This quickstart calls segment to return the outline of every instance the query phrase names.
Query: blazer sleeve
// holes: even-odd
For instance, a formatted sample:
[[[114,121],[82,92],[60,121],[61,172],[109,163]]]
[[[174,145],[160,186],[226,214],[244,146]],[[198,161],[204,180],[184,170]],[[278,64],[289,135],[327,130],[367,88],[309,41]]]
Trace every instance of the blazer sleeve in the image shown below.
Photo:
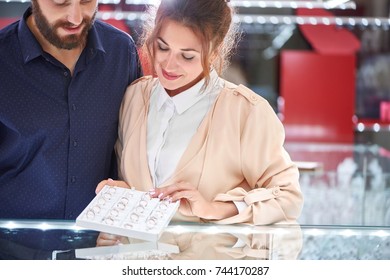
[[[283,147],[284,143],[285,135],[283,126],[272,108],[266,100],[262,99],[256,104],[251,104],[249,116],[242,123],[243,127],[241,135],[241,161],[242,171],[245,178],[245,183],[231,190],[226,193],[217,195],[214,201],[243,201],[249,206],[235,216],[214,222],[223,224],[242,223],[247,223],[257,225],[262,225],[283,222],[294,222],[299,216],[301,212],[303,203],[303,199],[299,183],[299,172],[297,167],[291,160],[289,155]]]
[[[123,117],[124,111],[123,113],[124,108],[124,104],[125,102],[123,100],[120,110],[119,115],[118,132],[118,136],[115,145],[115,150],[117,162],[118,170],[118,178],[121,180],[123,180],[123,176],[121,168],[122,155],[123,147]]]

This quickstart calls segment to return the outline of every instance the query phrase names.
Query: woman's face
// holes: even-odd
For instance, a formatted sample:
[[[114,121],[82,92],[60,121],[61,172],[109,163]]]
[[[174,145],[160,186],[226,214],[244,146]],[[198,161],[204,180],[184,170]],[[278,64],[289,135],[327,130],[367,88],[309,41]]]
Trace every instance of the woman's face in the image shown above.
[[[154,65],[156,73],[162,85],[169,93],[176,90],[176,94],[188,88],[202,78],[203,68],[201,62],[201,57],[202,47],[200,39],[195,34],[192,30],[173,20],[167,20],[163,24],[155,42],[154,49],[155,58]]]

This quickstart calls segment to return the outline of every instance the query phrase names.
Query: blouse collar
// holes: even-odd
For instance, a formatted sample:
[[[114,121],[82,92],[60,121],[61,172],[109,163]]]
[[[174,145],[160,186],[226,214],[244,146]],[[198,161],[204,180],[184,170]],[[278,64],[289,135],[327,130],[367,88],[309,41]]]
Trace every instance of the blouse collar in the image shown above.
[[[210,94],[219,93],[219,90],[215,89],[224,87],[222,81],[215,70],[210,71],[210,78],[208,86],[204,89],[205,80],[204,78],[190,88],[172,97],[170,97],[166,91],[159,82],[156,89],[158,96],[157,105],[157,109],[160,110],[166,102],[172,102],[174,105],[178,114],[181,114],[191,107],[204,97]]]

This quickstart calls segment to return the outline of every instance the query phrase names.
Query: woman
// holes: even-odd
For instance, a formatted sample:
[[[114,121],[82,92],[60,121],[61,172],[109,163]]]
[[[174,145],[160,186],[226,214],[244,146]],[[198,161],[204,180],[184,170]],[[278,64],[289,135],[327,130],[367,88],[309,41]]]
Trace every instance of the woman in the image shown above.
[[[233,45],[235,32],[232,22],[233,10],[225,0],[162,0],[150,24],[145,27],[143,44],[156,77],[143,77],[128,87],[121,109],[118,141],[116,147],[119,160],[119,174],[123,182],[108,180],[102,181],[97,188],[98,192],[105,184],[136,188],[142,191],[149,191],[152,196],[175,201],[180,200],[180,208],[173,220],[198,222],[233,223],[247,223],[257,225],[294,221],[300,214],[303,200],[298,181],[299,175],[298,170],[283,147],[285,130],[268,102],[244,86],[237,86],[219,77]]]

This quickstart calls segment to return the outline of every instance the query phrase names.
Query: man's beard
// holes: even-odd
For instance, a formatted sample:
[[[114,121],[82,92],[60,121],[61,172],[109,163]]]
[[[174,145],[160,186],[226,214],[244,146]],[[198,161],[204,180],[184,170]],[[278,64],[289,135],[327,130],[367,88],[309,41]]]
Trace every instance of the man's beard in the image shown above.
[[[58,36],[57,30],[61,27],[67,28],[68,27],[73,27],[73,24],[66,21],[58,21],[51,25],[43,14],[37,1],[36,0],[32,0],[33,5],[32,6],[33,14],[37,28],[46,40],[57,48],[70,50],[79,47],[84,47],[86,43],[88,33],[94,22],[97,12],[97,8],[91,19],[90,17],[84,18],[81,24],[84,26],[80,34],[73,34],[62,37]]]

